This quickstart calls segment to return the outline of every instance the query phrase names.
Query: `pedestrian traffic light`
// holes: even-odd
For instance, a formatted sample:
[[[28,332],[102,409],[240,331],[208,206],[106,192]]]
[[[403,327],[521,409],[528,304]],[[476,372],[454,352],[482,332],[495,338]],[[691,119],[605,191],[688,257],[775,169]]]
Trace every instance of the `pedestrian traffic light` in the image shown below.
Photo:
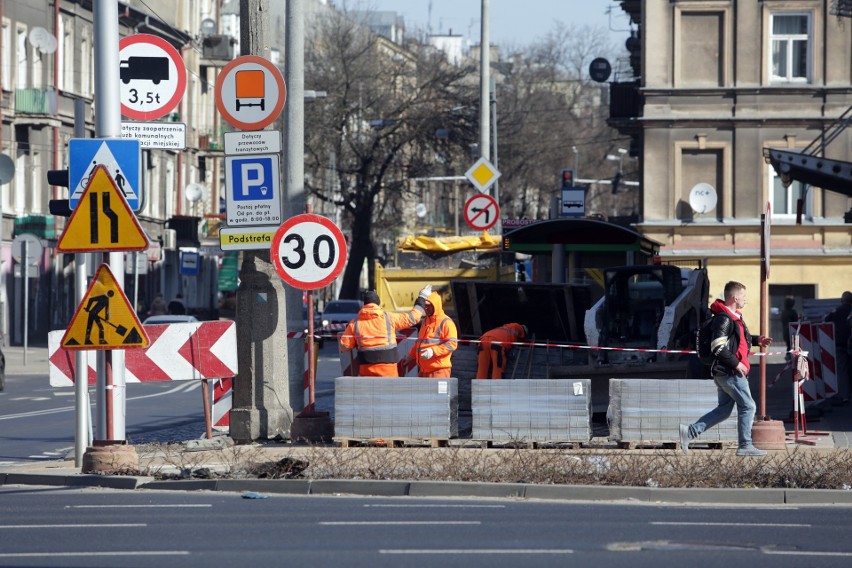
[[[574,169],[562,169],[562,188],[574,187]]]
[[[69,169],[63,169],[61,170],[48,170],[47,175],[47,180],[50,185],[55,186],[69,187]],[[55,216],[59,216],[70,217],[71,213],[69,199],[49,200],[49,212]]]

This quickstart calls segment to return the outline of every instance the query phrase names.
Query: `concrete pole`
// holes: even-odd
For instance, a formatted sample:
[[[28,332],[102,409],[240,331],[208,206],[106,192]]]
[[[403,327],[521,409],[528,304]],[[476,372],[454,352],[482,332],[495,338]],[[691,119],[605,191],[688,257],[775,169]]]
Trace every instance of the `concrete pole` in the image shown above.
[[[244,251],[240,272],[240,285],[237,291],[237,309],[236,318],[238,362],[239,371],[234,384],[233,408],[230,413],[230,436],[238,442],[248,442],[262,438],[272,438],[278,435],[289,437],[294,413],[290,402],[288,358],[286,333],[278,329],[286,324],[286,303],[283,282],[272,265],[268,250]],[[271,16],[269,0],[240,0],[240,13],[241,25],[240,38],[242,55],[257,55],[269,60],[271,53],[269,27]]]
[[[282,202],[284,209],[282,219],[305,213],[306,203],[304,182],[304,0],[288,0],[286,6],[286,21],[285,80],[287,88],[287,101],[285,106],[284,139],[285,156],[284,160],[286,197]],[[289,358],[288,365],[290,376],[290,400],[293,401],[294,411],[298,406],[297,402],[303,398],[303,379],[305,371],[304,350],[304,340],[297,338],[287,339]],[[301,331],[302,323],[302,291],[286,285],[287,329]]]
[[[95,114],[95,138],[121,138],[121,109],[120,105],[118,5],[117,1],[101,0],[93,3],[94,51],[95,100],[97,104],[97,110]],[[112,377],[113,389],[106,395],[110,397],[114,409],[112,425],[113,431],[107,437],[101,423],[102,413],[99,406],[98,435],[100,439],[125,440],[125,380],[124,351],[114,350],[105,354],[112,359]],[[110,268],[119,287],[124,290],[124,252],[111,252],[104,254],[104,261],[108,260]],[[99,365],[98,370],[99,385],[104,368]]]
[[[490,160],[490,116],[489,109],[490,99],[489,95],[490,77],[490,40],[489,17],[489,0],[481,0],[481,38],[480,61],[480,156]]]

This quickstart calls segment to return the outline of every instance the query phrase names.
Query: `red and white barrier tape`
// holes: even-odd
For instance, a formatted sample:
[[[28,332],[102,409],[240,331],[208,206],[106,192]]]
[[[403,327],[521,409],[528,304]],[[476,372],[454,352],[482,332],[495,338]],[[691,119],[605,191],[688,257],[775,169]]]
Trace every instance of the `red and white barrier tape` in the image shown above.
[[[693,350],[675,350],[644,348],[610,347],[600,346],[594,346],[579,344],[569,344],[545,342],[506,342],[490,341],[489,344],[496,345],[525,346],[590,350],[629,352],[648,353],[685,354],[698,354]],[[774,351],[764,353],[758,352],[752,353],[749,355],[759,357],[773,355],[784,355],[788,351]],[[343,334],[314,333],[314,337],[335,338],[345,337]],[[305,338],[308,334],[303,332],[287,332],[287,338]],[[477,344],[482,343],[480,340],[464,339],[457,339],[456,341],[461,344]],[[410,336],[409,335],[397,335],[397,342],[402,341]]]

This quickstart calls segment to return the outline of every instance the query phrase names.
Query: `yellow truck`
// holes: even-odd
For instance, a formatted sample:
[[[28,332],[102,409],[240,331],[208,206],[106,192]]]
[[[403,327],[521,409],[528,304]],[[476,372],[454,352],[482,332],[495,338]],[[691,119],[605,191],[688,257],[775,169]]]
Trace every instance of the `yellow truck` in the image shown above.
[[[397,264],[407,267],[384,267],[377,262],[375,268],[376,285],[382,307],[389,310],[406,310],[410,308],[422,287],[430,283],[435,291],[441,293],[445,312],[454,317],[456,312],[450,282],[454,280],[475,280],[511,282],[515,280],[515,268],[513,264],[485,263],[480,264],[456,259],[455,253],[475,251],[500,253],[499,242],[484,232],[478,236],[437,238],[408,236],[399,243],[397,255]]]
[[[422,287],[427,284],[431,284],[434,291],[441,293],[444,310],[453,317],[456,312],[450,286],[451,280],[479,280],[512,282],[516,276],[514,266],[495,266],[484,268],[408,269],[394,267],[386,268],[376,263],[375,273],[377,289],[382,307],[393,311],[410,309]]]

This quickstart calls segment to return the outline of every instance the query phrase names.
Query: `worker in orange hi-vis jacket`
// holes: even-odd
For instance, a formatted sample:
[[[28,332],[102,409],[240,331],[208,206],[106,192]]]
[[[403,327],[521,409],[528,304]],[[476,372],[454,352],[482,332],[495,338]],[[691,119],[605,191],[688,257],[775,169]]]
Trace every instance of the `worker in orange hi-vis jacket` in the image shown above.
[[[441,294],[434,292],[427,297],[424,308],[426,316],[420,328],[417,341],[400,364],[403,369],[408,368],[412,361],[418,365],[418,376],[429,378],[450,378],[452,369],[451,358],[458,345],[457,328],[451,318],[446,315],[443,309]]]
[[[507,323],[500,327],[490,330],[481,336],[478,348],[478,362],[476,379],[501,379],[507,363],[507,356],[513,345],[526,337],[528,331],[526,326],[518,323]]]
[[[358,375],[368,377],[398,377],[397,365],[399,360],[396,336],[398,330],[415,326],[421,319],[425,313],[424,307],[426,299],[431,293],[431,285],[426,285],[420,292],[413,308],[408,312],[402,313],[386,312],[380,306],[380,300],[376,291],[368,291],[363,294],[364,305],[359,312],[357,318],[349,322],[339,340],[339,349],[341,353],[349,353],[356,349],[359,365]]]

